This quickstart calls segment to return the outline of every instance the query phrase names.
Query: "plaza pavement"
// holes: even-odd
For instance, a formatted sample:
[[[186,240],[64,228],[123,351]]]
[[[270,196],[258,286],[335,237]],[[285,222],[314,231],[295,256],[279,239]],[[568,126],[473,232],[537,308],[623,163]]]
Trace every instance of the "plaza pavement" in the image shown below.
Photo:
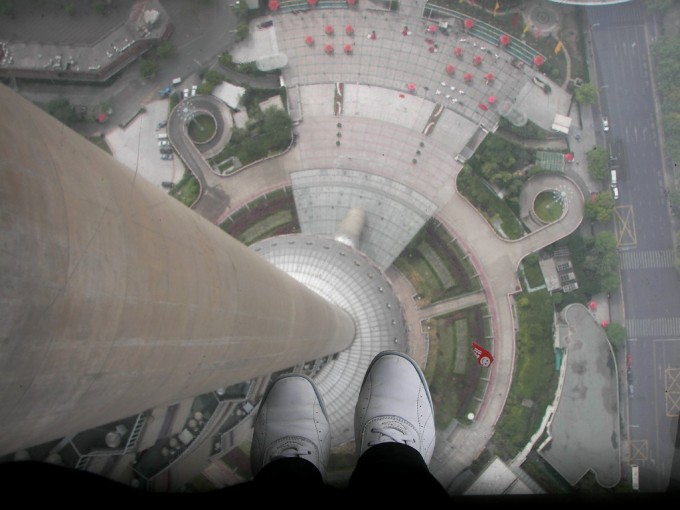
[[[285,52],[288,63],[282,74],[297,101],[297,145],[282,157],[252,167],[223,184],[232,204],[223,217],[258,196],[263,189],[273,189],[298,171],[341,168],[373,174],[402,183],[436,205],[435,217],[449,230],[468,253],[482,281],[492,323],[494,363],[490,369],[487,394],[471,425],[438,432],[438,441],[430,469],[447,488],[478,457],[493,434],[513,378],[515,318],[512,295],[522,289],[516,275],[522,258],[564,237],[580,226],[583,210],[583,192],[571,178],[554,176],[542,183],[548,188],[565,190],[567,212],[562,221],[539,229],[519,241],[508,241],[498,236],[485,219],[456,191],[455,180],[467,152],[472,154],[488,130],[495,130],[500,116],[491,108],[484,110],[477,106],[491,95],[521,110],[539,126],[550,130],[555,113],[569,114],[570,96],[554,83],[548,96],[530,81],[536,70],[511,66],[509,57],[498,50],[499,58],[486,54],[482,71],[495,73],[492,84],[478,78],[472,86],[461,79],[463,72],[482,73],[470,64],[455,61],[453,45],[464,44],[468,60],[483,45],[468,38],[467,44],[437,33],[433,37],[439,45],[436,54],[428,51],[425,19],[360,10],[320,11],[273,16],[274,26],[266,31],[276,32],[276,39],[256,31],[262,53]],[[409,324],[411,351],[417,358],[427,354],[419,321]],[[394,286],[406,306],[409,321],[413,320],[412,292],[408,286],[401,282]],[[242,54],[235,48],[234,59],[257,60],[257,52],[252,46]],[[453,76],[446,75],[445,66],[450,61],[462,69]],[[343,84],[341,110],[334,103],[339,82]],[[440,110],[438,121],[428,133],[426,127],[434,112]],[[323,33],[327,23],[334,25],[334,36]],[[333,56],[323,51],[324,44],[334,44]],[[307,35],[313,35],[316,44],[311,47],[304,42]],[[352,55],[343,54],[344,44],[352,44]],[[344,32],[346,24],[355,28],[353,37]],[[416,90],[410,94],[405,84],[415,82]],[[402,36],[402,26],[407,25],[412,35]],[[365,37],[376,29],[377,40]],[[340,131],[340,146],[335,145]]]
[[[491,84],[480,78],[480,71],[461,61],[454,77],[445,73],[446,62],[456,63],[452,46],[464,43],[467,59],[483,44],[468,37],[466,43],[435,33],[438,49],[430,53],[425,32],[428,21],[404,10],[395,14],[360,8],[356,10],[323,10],[274,16],[274,27],[262,30],[253,27],[254,37],[232,53],[246,62],[284,52],[288,63],[282,74],[288,89],[297,138],[296,145],[283,155],[260,162],[226,178],[205,172],[206,192],[224,200],[210,200],[210,209],[200,210],[206,199],[200,200],[196,210],[217,224],[257,197],[291,183],[297,173],[343,169],[359,174],[374,175],[406,186],[435,207],[434,215],[461,244],[479,274],[492,322],[494,364],[490,368],[487,393],[471,425],[438,432],[438,444],[429,468],[446,487],[452,487],[455,481],[483,451],[501,413],[513,378],[515,318],[512,295],[522,289],[516,275],[521,259],[574,231],[581,222],[588,177],[567,171],[564,176],[552,176],[538,186],[565,191],[566,213],[560,222],[537,229],[517,242],[501,239],[482,216],[456,191],[455,181],[464,161],[497,125],[499,117],[494,107],[478,108],[493,93],[503,108],[517,108],[539,126],[549,130],[555,114],[569,115],[570,96],[555,83],[547,96],[530,81],[539,72],[526,65],[521,70],[511,65],[508,55],[485,55],[481,73],[494,72]],[[427,358],[426,334],[421,329],[421,314],[413,300],[413,289],[396,271],[386,269],[404,309],[409,328],[410,353],[423,365]],[[583,161],[593,139],[586,128],[580,144],[574,143],[575,162]],[[479,76],[471,85],[460,78],[467,69]],[[322,47],[331,40],[334,46],[334,55],[325,54]],[[338,84],[343,83],[341,109],[336,103]],[[327,24],[333,23],[336,33],[328,37],[323,30]],[[311,33],[317,42],[311,48],[303,40]],[[343,54],[344,44],[352,44],[352,55]],[[344,27],[351,23],[355,35],[346,35]],[[402,26],[407,25],[412,35],[402,36]],[[376,41],[365,37],[372,30],[376,30]],[[406,83],[416,83],[414,92],[406,90]],[[375,211],[379,215],[379,204],[369,204]]]

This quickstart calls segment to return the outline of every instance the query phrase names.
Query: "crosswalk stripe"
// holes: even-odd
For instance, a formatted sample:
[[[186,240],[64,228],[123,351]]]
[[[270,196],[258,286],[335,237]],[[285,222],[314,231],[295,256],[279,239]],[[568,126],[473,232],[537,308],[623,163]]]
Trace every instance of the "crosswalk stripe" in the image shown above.
[[[675,259],[674,250],[654,250],[652,251],[625,251],[620,254],[621,269],[643,269],[670,268],[674,267]]]
[[[680,337],[680,318],[657,318],[655,319],[640,319],[626,320],[625,325],[628,337],[630,338],[637,337]]]

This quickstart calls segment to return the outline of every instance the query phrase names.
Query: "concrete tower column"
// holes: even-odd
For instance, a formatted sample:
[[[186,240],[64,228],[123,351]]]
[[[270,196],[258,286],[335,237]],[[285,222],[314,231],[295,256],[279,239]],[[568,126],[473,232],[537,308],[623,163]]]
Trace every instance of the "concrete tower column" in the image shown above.
[[[342,351],[351,345],[356,332],[352,316],[303,285],[146,180],[5,86],[0,85],[0,364],[0,454],[9,453],[177,401]]]

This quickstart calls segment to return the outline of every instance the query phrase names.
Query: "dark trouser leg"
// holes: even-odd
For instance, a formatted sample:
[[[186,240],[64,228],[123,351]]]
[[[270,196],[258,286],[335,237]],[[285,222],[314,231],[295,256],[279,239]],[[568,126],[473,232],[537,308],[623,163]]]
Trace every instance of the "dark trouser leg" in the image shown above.
[[[448,494],[440,483],[431,473],[419,452],[410,446],[398,443],[383,443],[368,448],[359,459],[349,481],[348,488],[352,495],[365,494],[372,494],[381,499],[387,497],[391,500],[406,502],[411,500],[415,494],[422,494],[423,502],[430,501],[446,501],[450,499]]]

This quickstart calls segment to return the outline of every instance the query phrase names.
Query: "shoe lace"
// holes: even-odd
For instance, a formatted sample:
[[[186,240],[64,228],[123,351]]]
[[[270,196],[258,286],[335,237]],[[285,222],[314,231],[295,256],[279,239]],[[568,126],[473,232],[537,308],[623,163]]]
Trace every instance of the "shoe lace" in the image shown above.
[[[403,443],[408,445],[411,444],[415,445],[416,439],[412,433],[395,423],[389,422],[381,425],[371,428],[371,432],[379,436],[375,439],[368,442],[368,446],[371,446],[382,443],[389,442]]]
[[[304,441],[297,441],[288,437],[288,440],[272,455],[270,460],[274,460],[284,458],[299,457],[297,458],[311,457],[313,453],[304,443]]]

